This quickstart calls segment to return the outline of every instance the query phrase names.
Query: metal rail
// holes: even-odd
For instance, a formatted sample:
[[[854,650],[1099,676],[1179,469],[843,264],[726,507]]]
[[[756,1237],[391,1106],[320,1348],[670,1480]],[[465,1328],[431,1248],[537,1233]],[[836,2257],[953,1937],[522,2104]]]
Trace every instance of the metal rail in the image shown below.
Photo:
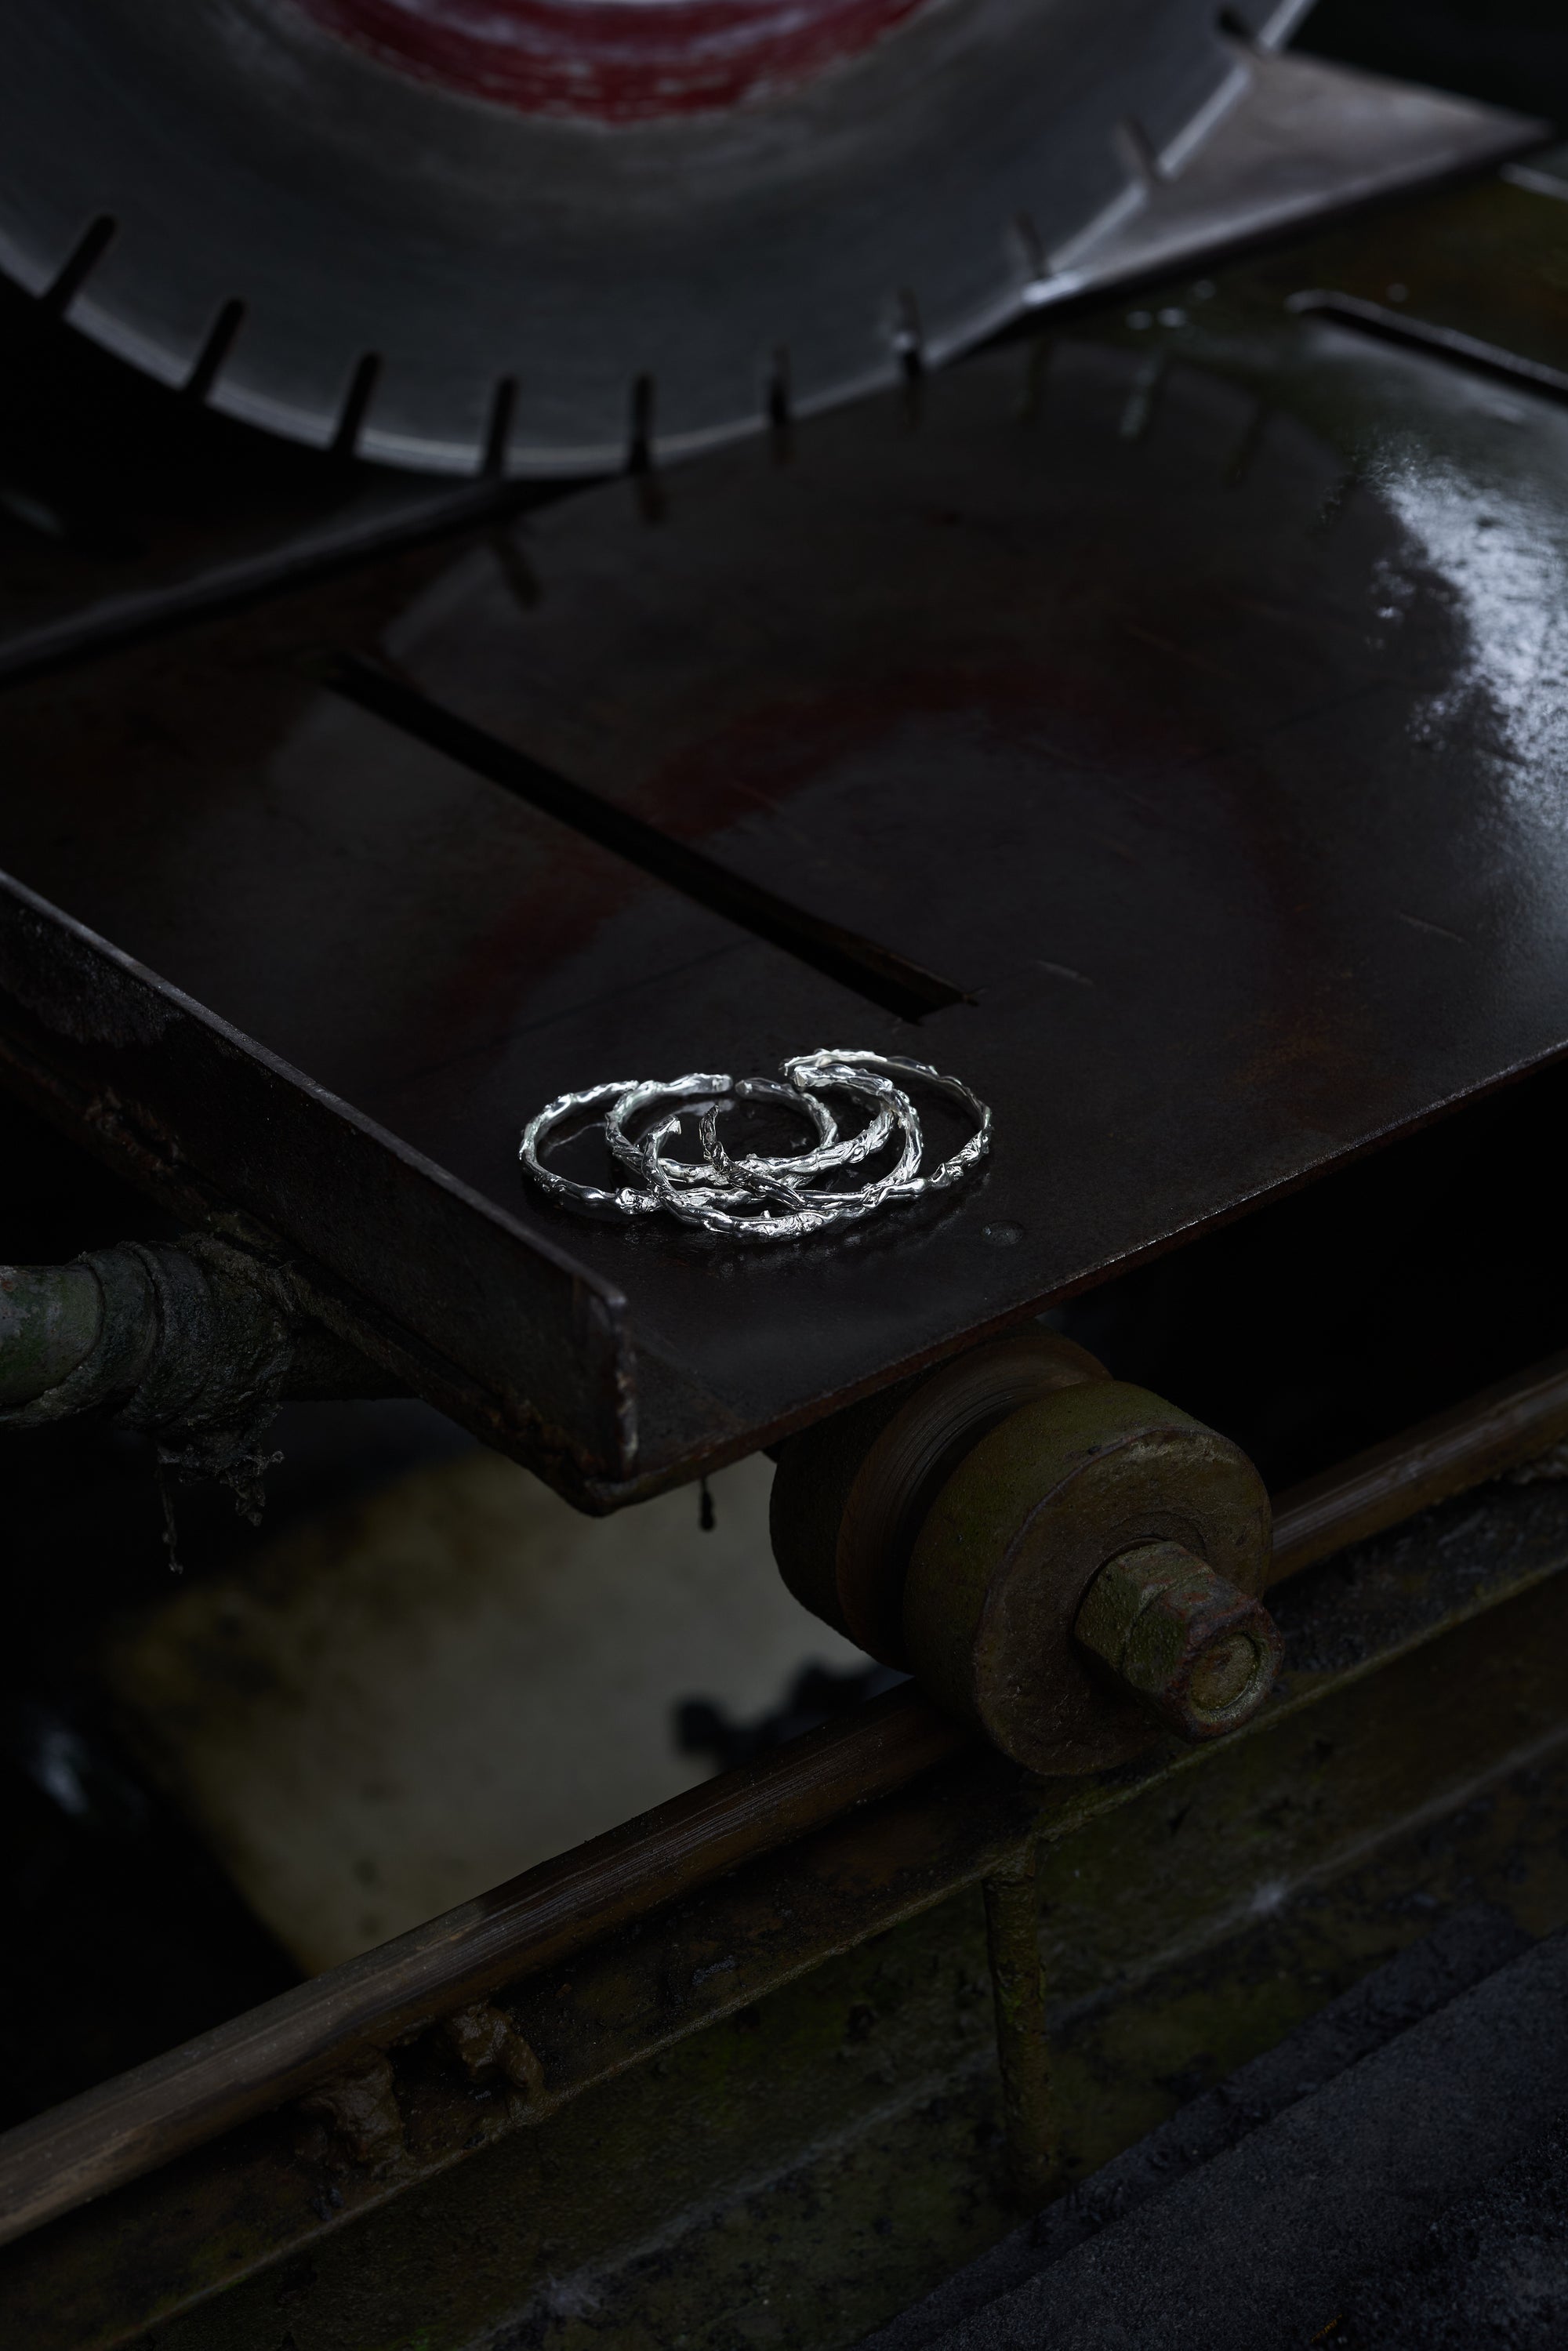
[[[313,2084],[528,1972],[571,1957],[609,1932],[831,1821],[857,1804],[892,1792],[971,1744],[974,1737],[910,1685],[861,1708],[853,1719],[796,1740],[755,1765],[727,1773],[0,2137],[0,2242],[8,2241],[298,2095]],[[1568,1439],[1568,1353],[1492,1388],[1278,1499],[1272,1583]]]
[[[1513,1376],[1419,1424],[1416,1427],[1282,1493],[1275,1503],[1270,1586],[1351,1543],[1368,1538],[1451,1496],[1547,1451],[1568,1437],[1568,1358],[1566,1352]]]

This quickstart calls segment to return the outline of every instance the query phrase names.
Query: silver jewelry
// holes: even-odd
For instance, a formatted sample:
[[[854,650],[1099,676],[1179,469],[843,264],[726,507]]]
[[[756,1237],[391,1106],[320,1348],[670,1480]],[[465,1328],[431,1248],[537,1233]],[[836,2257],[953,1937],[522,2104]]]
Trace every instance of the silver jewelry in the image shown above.
[[[786,1061],[780,1081],[698,1072],[671,1081],[611,1081],[555,1098],[530,1121],[521,1138],[523,1168],[552,1196],[581,1207],[610,1208],[631,1218],[663,1211],[714,1235],[751,1241],[793,1240],[857,1222],[882,1209],[944,1191],[960,1181],[990,1149],[991,1111],[961,1081],[912,1060],[864,1050],[823,1049]],[[612,1156],[635,1180],[610,1189],[569,1179],[544,1164],[543,1148],[563,1123],[597,1111]],[[814,1142],[794,1154],[734,1155],[723,1144],[717,1125],[724,1112],[747,1102],[768,1103],[800,1114],[814,1131]],[[975,1123],[975,1131],[952,1156],[924,1175],[925,1140],[918,1113],[903,1081],[913,1080],[959,1106]],[[899,1155],[889,1172],[844,1188],[822,1182],[858,1167],[896,1143]],[[695,1114],[702,1156],[695,1161],[666,1156],[666,1146]],[[843,1135],[824,1095],[846,1094],[865,1115],[860,1127]],[[656,1113],[639,1134],[632,1128],[647,1113]]]

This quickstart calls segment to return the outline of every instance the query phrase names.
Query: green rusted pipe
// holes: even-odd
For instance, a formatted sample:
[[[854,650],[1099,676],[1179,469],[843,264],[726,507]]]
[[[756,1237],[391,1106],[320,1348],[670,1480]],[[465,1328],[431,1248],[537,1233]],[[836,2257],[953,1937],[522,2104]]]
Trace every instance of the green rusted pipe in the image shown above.
[[[0,1422],[7,1430],[43,1426],[86,1412],[153,1437],[161,1464],[185,1478],[221,1478],[231,1485],[242,1508],[259,1510],[264,1434],[285,1396],[350,1396],[397,1393],[399,1385],[301,1311],[283,1274],[257,1256],[199,1232],[172,1244],[132,1242],[92,1251],[68,1266],[0,1268]]]
[[[0,1410],[26,1405],[57,1385],[83,1364],[98,1343],[103,1321],[103,1297],[97,1276],[89,1266],[80,1263],[59,1266],[0,1268]]]

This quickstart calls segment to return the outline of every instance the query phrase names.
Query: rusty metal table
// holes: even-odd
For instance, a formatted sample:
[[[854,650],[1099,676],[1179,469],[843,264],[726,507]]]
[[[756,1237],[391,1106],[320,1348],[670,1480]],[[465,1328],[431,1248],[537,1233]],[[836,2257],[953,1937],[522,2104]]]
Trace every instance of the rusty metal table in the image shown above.
[[[10,1067],[176,1197],[239,1212],[325,1270],[373,1343],[472,1424],[600,1508],[732,1457],[1558,1053],[1568,1040],[1563,696],[1567,419],[1545,361],[1568,324],[1568,206],[1500,180],[1134,307],[1080,319],[778,440],[465,529],[339,579],[13,685],[0,716],[9,786],[0,808],[0,1021]],[[762,1070],[824,1042],[914,1053],[959,1073],[996,1106],[997,1146],[983,1176],[936,1208],[789,1251],[747,1251],[653,1222],[631,1230],[553,1209],[519,1182],[517,1130],[549,1095],[613,1074]],[[1500,369],[1434,344],[1481,307]],[[1353,313],[1367,301],[1415,331],[1390,344]],[[1290,307],[1326,287],[1351,307]]]

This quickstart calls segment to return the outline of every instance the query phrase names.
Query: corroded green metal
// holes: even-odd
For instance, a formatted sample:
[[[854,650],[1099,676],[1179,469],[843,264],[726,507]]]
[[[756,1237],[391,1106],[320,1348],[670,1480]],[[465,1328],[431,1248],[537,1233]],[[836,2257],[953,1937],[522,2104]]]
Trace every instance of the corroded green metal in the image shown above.
[[[1017,1867],[987,1878],[984,1888],[988,1958],[994,1999],[1003,2120],[1014,2186],[1020,2204],[1032,2210],[1047,2203],[1058,2186],[1057,2123],[1046,2015],[1046,1992],[1041,1961],[1036,1854],[1032,1845]]]
[[[25,1405],[57,1385],[89,1356],[98,1341],[104,1308],[98,1280],[89,1266],[0,1267],[0,1411]]]
[[[1105,1563],[1087,1588],[1073,1627],[1076,1641],[1098,1656],[1121,1685],[1133,1691],[1157,1719],[1180,1735],[1193,1740],[1226,1734],[1249,1718],[1266,1698],[1280,1661],[1279,1637],[1260,1600],[1239,1591],[1178,1544],[1159,1542],[1137,1545]]]
[[[1244,1593],[1261,1587],[1269,1562],[1270,1499],[1255,1468],[1231,1441],[1145,1390],[1112,1379],[1078,1383],[1028,1403],[973,1445],[930,1505],[913,1549],[902,1602],[908,1656],[918,1680],[952,1714],[976,1721],[996,1746],[1033,1770],[1056,1773],[1092,1771],[1126,1761],[1153,1735],[1140,1698],[1115,1689],[1073,1640],[1073,1627],[1087,1585],[1128,1544],[1180,1543]]]
[[[153,1434],[163,1463],[193,1477],[223,1477],[243,1496],[256,1490],[259,1440],[283,1398],[387,1394],[396,1385],[304,1311],[289,1268],[207,1233],[195,1232],[177,1244],[135,1242],[92,1251],[70,1265],[0,1268],[0,1426],[17,1429],[44,1426],[84,1412],[110,1415],[119,1426]]]

